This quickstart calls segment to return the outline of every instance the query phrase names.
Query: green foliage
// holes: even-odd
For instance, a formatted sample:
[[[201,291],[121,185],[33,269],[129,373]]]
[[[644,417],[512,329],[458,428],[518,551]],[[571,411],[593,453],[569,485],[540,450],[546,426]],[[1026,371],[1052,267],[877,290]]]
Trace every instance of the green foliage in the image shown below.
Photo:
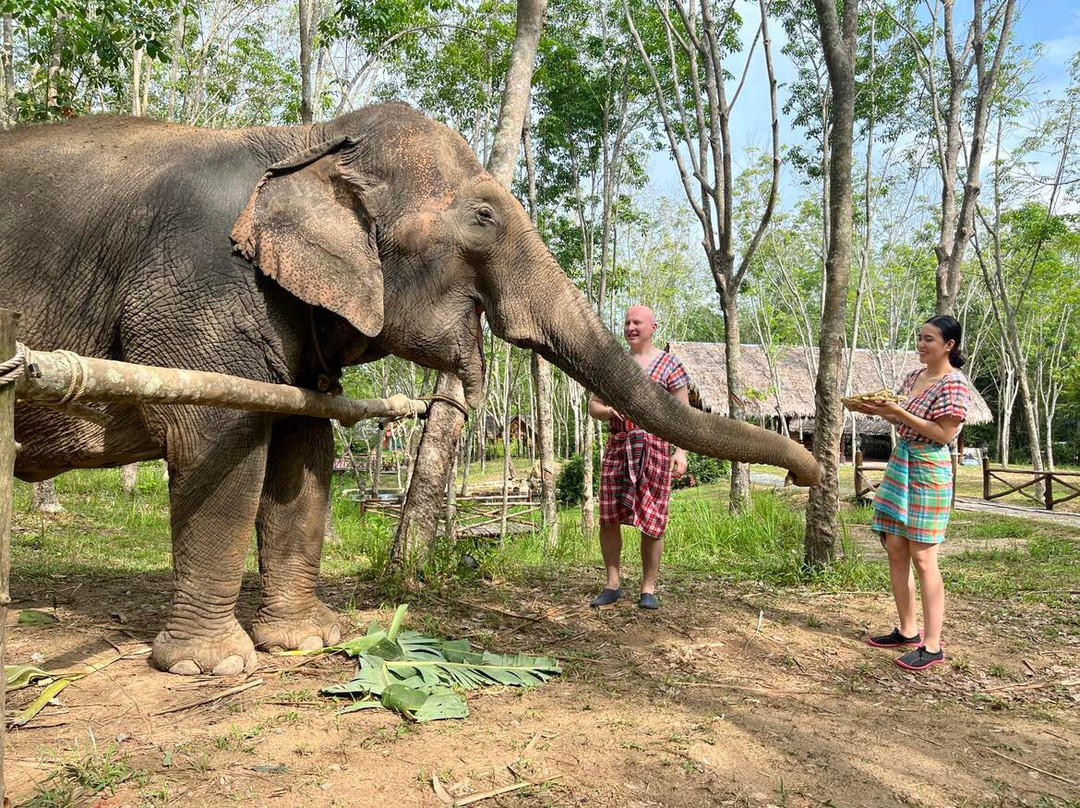
[[[123,97],[135,50],[140,48],[151,61],[166,61],[169,57],[169,34],[174,15],[181,12],[181,0],[93,0],[77,3],[66,0],[3,0],[0,4],[0,13],[10,13],[25,42],[18,70],[30,79],[13,93],[20,120],[48,120],[91,112],[95,99]],[[55,58],[57,70],[49,69]]]
[[[681,478],[675,479],[672,484],[674,489],[679,489],[699,485],[703,485],[715,482],[730,475],[730,461],[714,458],[693,453],[687,453],[687,473]]]
[[[569,505],[580,504],[583,498],[584,490],[584,463],[582,454],[574,454],[562,465],[556,479],[556,488],[559,501]],[[600,463],[601,451],[598,441],[594,444],[593,463],[593,495],[598,491],[600,478]]]

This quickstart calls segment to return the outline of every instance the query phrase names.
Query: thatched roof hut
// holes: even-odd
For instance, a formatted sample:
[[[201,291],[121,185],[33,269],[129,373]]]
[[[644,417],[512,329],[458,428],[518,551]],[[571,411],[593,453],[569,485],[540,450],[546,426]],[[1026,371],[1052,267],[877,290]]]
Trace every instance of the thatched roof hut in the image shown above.
[[[813,423],[817,348],[782,346],[768,351],[760,345],[743,344],[741,354],[741,374],[745,390],[744,408],[750,418],[763,422],[779,417],[786,421],[790,432],[813,433]],[[673,342],[666,347],[683,362],[691,378],[690,389],[691,404],[704,410],[727,415],[728,407],[725,349],[723,343]],[[907,374],[919,366],[917,353],[913,351],[876,351],[869,349],[855,349],[852,392],[868,392],[883,388],[896,389]],[[972,386],[968,424],[983,424],[993,420],[991,411],[977,390]],[[889,425],[877,417],[857,415],[857,430],[864,435],[889,433]],[[850,419],[845,418],[845,432],[850,433]],[[847,361],[845,357],[842,373],[846,371]]]

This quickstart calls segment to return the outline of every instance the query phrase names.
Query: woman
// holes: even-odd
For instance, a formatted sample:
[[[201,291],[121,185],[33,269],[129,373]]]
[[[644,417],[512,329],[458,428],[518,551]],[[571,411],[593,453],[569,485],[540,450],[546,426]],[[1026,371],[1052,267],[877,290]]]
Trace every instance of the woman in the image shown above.
[[[956,319],[945,314],[929,319],[918,332],[917,347],[920,363],[926,366],[909,374],[898,392],[907,398],[904,403],[877,400],[855,404],[855,410],[885,418],[898,426],[898,440],[875,496],[872,529],[879,534],[889,558],[891,584],[900,623],[890,634],[870,637],[867,642],[874,647],[892,648],[918,646],[895,660],[905,670],[920,671],[942,662],[941,635],[944,611],[944,589],[938,565],[938,546],[944,539],[952,502],[952,468],[950,447],[966,418],[969,394],[965,376],[958,371],[966,363],[960,350],[961,326]],[[912,564],[919,575],[925,632],[921,636],[917,627],[915,588]]]

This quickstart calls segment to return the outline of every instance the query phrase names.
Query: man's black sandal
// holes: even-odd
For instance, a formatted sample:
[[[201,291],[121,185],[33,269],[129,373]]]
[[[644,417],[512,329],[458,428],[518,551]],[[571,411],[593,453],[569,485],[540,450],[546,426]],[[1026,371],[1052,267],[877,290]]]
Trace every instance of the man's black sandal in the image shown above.
[[[867,644],[873,647],[884,648],[892,648],[917,645],[921,642],[921,634],[917,633],[911,637],[904,637],[898,628],[894,628],[892,632],[886,635],[871,636],[866,640]]]
[[[925,646],[920,645],[917,649],[910,651],[895,660],[896,664],[905,670],[914,671],[920,671],[942,662],[944,658],[942,650],[932,653],[927,650]]]
[[[657,610],[660,606],[658,599],[654,593],[641,593],[639,600],[639,608],[649,610]]]
[[[590,601],[590,606],[596,608],[610,605],[618,601],[622,593],[620,588],[611,589],[605,587],[599,594]]]

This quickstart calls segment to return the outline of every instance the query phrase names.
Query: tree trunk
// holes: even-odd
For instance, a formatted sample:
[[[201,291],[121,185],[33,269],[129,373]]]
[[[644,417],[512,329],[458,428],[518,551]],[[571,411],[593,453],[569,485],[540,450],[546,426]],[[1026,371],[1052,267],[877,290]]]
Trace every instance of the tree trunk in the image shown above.
[[[54,479],[50,478],[33,484],[32,489],[32,502],[31,511],[46,514],[60,514],[65,510],[58,499]]]
[[[177,105],[177,96],[179,76],[180,56],[183,46],[186,16],[182,7],[177,13],[174,25],[171,43],[171,57],[169,75],[169,87],[166,108],[166,120],[172,121],[176,119]]]
[[[531,86],[539,39],[546,14],[547,0],[518,0],[515,38],[492,149],[486,168],[500,184],[509,190],[517,162],[523,124],[528,110]]]
[[[5,650],[9,597],[10,553],[10,534],[12,511],[12,484],[16,450],[14,434],[14,412],[15,394],[14,387],[10,384],[0,386],[0,665],[7,665]],[[0,361],[6,361],[15,355],[18,314],[10,310],[0,309]],[[0,804],[9,803],[5,794],[4,761],[6,741],[5,734],[6,719],[0,726]],[[6,688],[0,694],[0,713],[6,717]]]
[[[553,432],[551,398],[552,379],[551,366],[534,352],[531,357],[533,377],[535,381],[538,413],[538,425],[537,436],[539,444],[541,491],[541,506],[543,523],[547,533],[547,541],[550,546],[555,546],[558,541],[558,524],[556,500],[554,461],[554,436]]]
[[[725,338],[726,378],[729,394],[729,417],[740,420],[746,418],[742,399],[743,391],[741,376],[741,339],[738,315],[738,290],[728,289],[722,299],[725,328]],[[739,513],[745,511],[750,505],[749,464],[732,462],[731,467],[729,509],[731,513]]]
[[[552,370],[550,364],[536,353],[531,353],[531,372],[535,389],[536,411],[534,436],[537,445],[535,449],[539,456],[541,491],[541,510],[548,546],[555,547],[558,542],[558,524],[556,498],[553,415]],[[526,115],[522,139],[528,186],[528,198],[531,220],[536,224],[538,211],[535,167],[531,139],[531,128]]]
[[[509,505],[508,500],[512,458],[511,453],[510,414],[512,345],[506,342],[504,359],[505,365],[503,371],[503,465],[500,516],[500,541],[505,541]]]
[[[971,52],[974,63],[976,83],[974,101],[961,98],[971,70],[970,66],[956,62],[952,42],[952,3],[944,3],[946,45],[951,77],[946,153],[946,159],[942,168],[943,192],[941,235],[937,251],[936,290],[936,309],[938,314],[954,314],[962,277],[962,266],[967,245],[973,234],[976,205],[981,188],[981,161],[989,115],[989,108],[995,92],[997,79],[1005,54],[1011,42],[1011,28],[1016,0],[1006,0],[1000,19],[1000,27],[996,32],[985,30],[983,23],[983,0],[974,0],[970,38],[972,43]],[[961,113],[974,106],[971,127],[971,140],[965,151],[967,158],[964,192],[957,211],[955,185],[961,141]],[[991,64],[986,66],[984,52],[988,37],[997,41]]]
[[[132,494],[135,490],[137,482],[138,472],[138,462],[127,464],[121,467],[121,482],[122,490],[128,494]]]
[[[58,91],[57,87],[59,80],[64,33],[64,24],[68,15],[58,12],[54,26],[52,42],[48,66],[46,92],[46,105],[49,110],[57,106]]]
[[[410,575],[430,559],[437,533],[439,515],[442,510],[453,455],[452,448],[460,436],[464,420],[462,413],[454,406],[442,401],[433,401],[417,452],[415,467],[406,496],[401,517],[391,550],[390,563],[397,572]],[[461,402],[464,398],[462,384],[456,375],[440,372],[435,393]]]
[[[300,114],[302,124],[309,124],[313,123],[312,76],[313,14],[314,0],[298,0],[300,49],[301,97]]]
[[[822,484],[810,489],[806,515],[805,560],[814,565],[830,562],[835,556],[839,497],[838,458],[842,421],[842,410],[839,379],[845,326],[845,314],[852,254],[852,158],[855,88],[854,77],[858,0],[849,0],[844,4],[842,26],[835,3],[830,0],[814,0],[830,79],[832,102],[830,134],[830,207],[828,212],[831,232],[827,265],[826,295],[823,306],[815,400],[815,424],[813,452],[823,471]]]
[[[391,565],[402,572],[412,550],[423,543],[428,558],[437,532],[437,517],[447,485],[454,445],[460,435],[464,420],[464,414],[447,403],[435,401],[431,406],[418,453],[416,465],[391,554]],[[547,0],[519,0],[516,33],[491,158],[486,167],[493,177],[508,190],[512,182],[524,120],[528,108],[532,74]],[[460,380],[451,374],[440,372],[436,392],[450,391],[457,400],[463,400],[463,391]]]
[[[590,418],[587,412],[589,393],[585,390],[581,402],[581,415],[579,419],[582,426],[583,492],[581,509],[582,525],[582,533],[586,540],[591,540],[595,532],[595,499],[593,491],[594,479],[593,457],[594,449],[594,432]]]
[[[14,41],[14,29],[12,13],[5,13],[0,16],[2,23],[2,40],[0,40],[0,71],[3,77],[3,92],[0,96],[0,122],[4,128],[9,128],[17,122],[17,112],[15,102],[15,80],[13,64]]]
[[[138,117],[142,115],[141,101],[142,97],[141,89],[142,67],[144,55],[144,49],[137,47],[133,51],[132,68],[131,99],[131,116]]]

